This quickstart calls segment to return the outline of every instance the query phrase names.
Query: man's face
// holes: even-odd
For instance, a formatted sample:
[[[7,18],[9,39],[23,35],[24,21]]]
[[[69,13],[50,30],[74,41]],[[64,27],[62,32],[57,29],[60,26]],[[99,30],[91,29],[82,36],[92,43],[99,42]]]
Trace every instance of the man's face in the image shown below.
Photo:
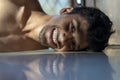
[[[43,29],[40,34],[40,41],[42,45],[49,47],[51,47],[58,51],[71,51],[80,50],[84,49],[88,47],[87,32],[87,31],[89,24],[87,20],[83,17],[80,16],[76,14],[64,14],[66,15],[61,15],[54,17],[47,23]]]

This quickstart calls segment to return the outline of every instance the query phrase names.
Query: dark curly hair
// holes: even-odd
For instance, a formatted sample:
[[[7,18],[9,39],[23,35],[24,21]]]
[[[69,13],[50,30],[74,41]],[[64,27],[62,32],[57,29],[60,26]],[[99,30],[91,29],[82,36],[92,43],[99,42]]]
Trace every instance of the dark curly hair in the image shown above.
[[[68,13],[71,14],[76,14],[76,13],[80,15],[81,16],[85,17],[88,21],[90,25],[88,31],[88,39],[89,45],[88,49],[94,51],[100,52],[105,49],[106,46],[108,46],[108,41],[111,35],[114,31],[112,31],[112,23],[107,15],[106,15],[100,10],[96,8],[88,7],[77,7],[73,9],[72,12]]]

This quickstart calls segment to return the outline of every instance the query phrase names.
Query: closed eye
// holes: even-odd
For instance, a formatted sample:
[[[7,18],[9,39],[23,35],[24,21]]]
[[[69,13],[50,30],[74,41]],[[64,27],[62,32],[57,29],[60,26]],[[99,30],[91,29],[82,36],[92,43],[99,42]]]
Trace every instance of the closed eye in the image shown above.
[[[75,50],[75,42],[72,41],[71,44],[71,49],[74,50]]]
[[[75,27],[72,22],[71,24],[70,22],[70,27],[69,28],[71,29],[69,29],[71,33],[75,32]]]

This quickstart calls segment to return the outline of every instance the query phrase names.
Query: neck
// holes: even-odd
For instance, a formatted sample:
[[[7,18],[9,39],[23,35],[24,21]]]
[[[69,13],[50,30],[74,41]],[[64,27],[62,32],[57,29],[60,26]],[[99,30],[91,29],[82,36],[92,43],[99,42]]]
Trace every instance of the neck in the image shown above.
[[[22,30],[25,31],[30,31],[24,35],[26,35],[26,36],[38,42],[39,42],[39,35],[41,31],[44,26],[52,17],[53,16],[46,15],[42,13],[38,12],[32,12],[32,14],[29,19],[24,29]]]

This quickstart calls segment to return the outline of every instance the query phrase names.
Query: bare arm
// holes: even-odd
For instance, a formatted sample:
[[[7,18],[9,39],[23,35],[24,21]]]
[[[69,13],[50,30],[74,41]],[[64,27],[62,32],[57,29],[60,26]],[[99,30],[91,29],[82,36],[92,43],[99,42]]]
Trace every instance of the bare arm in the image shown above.
[[[18,51],[31,50],[33,50],[44,49],[45,47],[40,46],[40,44],[32,39],[29,38],[20,34],[18,35],[11,35],[4,37],[0,37],[0,52],[7,52],[11,51],[9,52],[13,51],[11,52]]]

